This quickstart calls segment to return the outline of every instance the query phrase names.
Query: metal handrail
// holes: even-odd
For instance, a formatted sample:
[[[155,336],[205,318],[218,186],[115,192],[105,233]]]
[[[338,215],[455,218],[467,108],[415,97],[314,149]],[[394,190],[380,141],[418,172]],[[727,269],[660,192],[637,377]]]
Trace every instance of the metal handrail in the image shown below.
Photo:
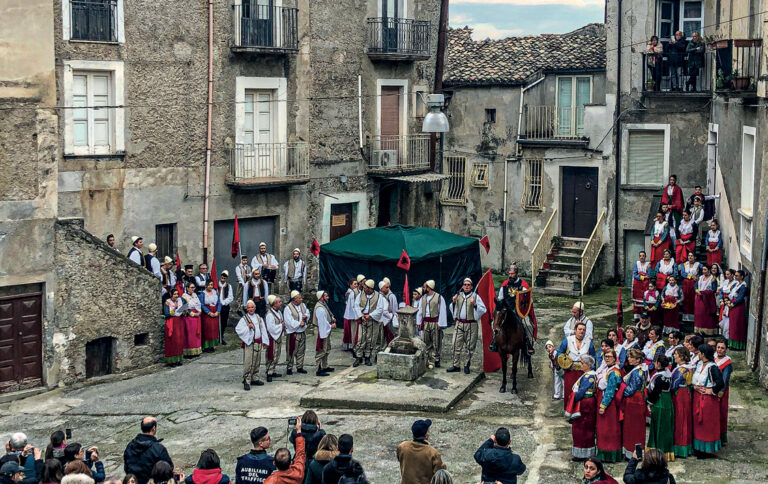
[[[584,105],[578,106],[532,105],[526,104],[524,108],[525,114],[525,123],[523,133],[526,139],[537,140],[579,140],[583,139],[585,110]]]
[[[86,0],[72,0],[70,6],[70,38],[73,40],[79,40],[109,42],[117,42],[117,0],[105,0],[100,1]]]
[[[269,143],[237,144],[229,150],[231,176],[233,180],[264,179],[305,179],[309,177],[309,161],[308,144],[304,142],[290,142],[286,143]]]
[[[539,274],[541,267],[546,260],[546,257],[552,249],[552,241],[554,229],[554,224],[553,222],[557,213],[557,207],[553,211],[540,236],[533,248],[531,252],[531,272],[532,276],[531,285],[534,288],[537,275]]]
[[[248,48],[272,49],[278,51],[293,51],[298,50],[298,9],[293,7],[273,6],[246,3],[235,6],[236,26],[235,45],[239,47]]]
[[[420,134],[392,135],[380,135],[370,136],[367,143],[368,153],[367,165],[368,171],[391,172],[410,170],[427,169],[430,165],[430,134]]]
[[[603,225],[607,211],[603,210],[597,221],[581,255],[581,293],[582,297],[587,280],[591,273],[604,243],[603,240]]]

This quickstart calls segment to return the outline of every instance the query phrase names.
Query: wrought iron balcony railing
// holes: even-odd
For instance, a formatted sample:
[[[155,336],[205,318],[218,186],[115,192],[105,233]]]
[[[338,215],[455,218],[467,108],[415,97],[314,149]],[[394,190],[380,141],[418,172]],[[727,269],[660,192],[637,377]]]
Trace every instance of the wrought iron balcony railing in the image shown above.
[[[70,5],[70,24],[71,28],[70,39],[77,40],[112,42],[117,42],[117,0],[71,0]]]
[[[369,172],[378,173],[393,173],[426,170],[430,168],[430,134],[410,134],[408,135],[380,135],[369,137],[368,142],[368,152],[367,167]]]
[[[229,150],[231,177],[232,181],[239,185],[260,184],[301,183],[309,180],[309,159],[308,146],[306,142],[238,144]]]
[[[236,26],[234,51],[274,52],[281,53],[298,51],[298,9],[290,7],[281,7],[265,5],[260,5],[255,2],[247,1],[241,5],[235,5]]]
[[[532,140],[582,140],[584,129],[584,116],[585,110],[583,105],[579,106],[530,105],[525,105],[524,128],[522,132],[525,139]]]
[[[379,18],[367,18],[368,34],[368,56],[375,59],[396,60],[424,60],[429,58],[431,50],[430,41],[430,35],[431,25],[429,21],[425,21],[401,18],[381,17]]]
[[[652,54],[642,53],[642,92],[673,93],[704,93],[711,92],[713,86],[712,79],[712,63],[711,56],[708,52],[701,55],[686,54],[677,56],[670,52],[662,54]]]

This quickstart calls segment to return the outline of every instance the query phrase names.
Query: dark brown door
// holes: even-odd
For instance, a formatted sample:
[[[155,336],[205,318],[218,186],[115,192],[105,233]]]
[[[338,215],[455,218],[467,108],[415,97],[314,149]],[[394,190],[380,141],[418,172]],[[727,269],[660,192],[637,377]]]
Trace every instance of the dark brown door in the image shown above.
[[[34,293],[0,298],[0,391],[14,391],[36,386],[42,384],[42,322],[41,317],[42,297],[41,293]]]
[[[380,134],[384,137],[400,136],[400,123],[401,119],[400,108],[400,96],[401,88],[397,86],[382,86],[381,90],[380,115]]]
[[[598,182],[599,168],[563,167],[561,235],[565,237],[589,238],[597,220]]]
[[[344,204],[332,204],[331,209],[330,240],[332,241],[350,234],[352,233],[352,220],[354,207],[355,203],[348,203]]]

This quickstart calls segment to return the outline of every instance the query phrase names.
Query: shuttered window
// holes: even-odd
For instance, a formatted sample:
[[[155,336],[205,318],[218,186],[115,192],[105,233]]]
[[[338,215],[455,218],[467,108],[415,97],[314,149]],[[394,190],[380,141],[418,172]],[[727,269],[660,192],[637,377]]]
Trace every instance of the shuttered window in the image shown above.
[[[665,132],[660,130],[633,130],[629,132],[628,161],[628,167],[626,177],[626,183],[632,185],[664,185],[664,158]]]

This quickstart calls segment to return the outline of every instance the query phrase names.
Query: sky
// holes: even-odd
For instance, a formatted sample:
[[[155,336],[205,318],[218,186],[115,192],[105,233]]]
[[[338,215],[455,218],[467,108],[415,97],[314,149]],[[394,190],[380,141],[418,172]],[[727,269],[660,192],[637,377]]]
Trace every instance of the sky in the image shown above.
[[[508,36],[531,35],[546,33],[562,33],[569,32],[590,23],[604,21],[604,0],[450,0],[450,26],[455,28],[468,26],[473,28],[473,39],[478,40],[503,38]]]

